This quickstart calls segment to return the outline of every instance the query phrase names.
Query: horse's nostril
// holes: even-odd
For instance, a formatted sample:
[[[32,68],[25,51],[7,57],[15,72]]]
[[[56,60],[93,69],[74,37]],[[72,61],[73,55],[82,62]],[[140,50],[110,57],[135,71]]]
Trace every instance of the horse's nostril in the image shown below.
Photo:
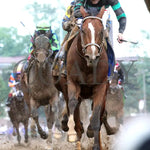
[[[96,57],[96,60],[99,59],[100,56],[98,54]]]

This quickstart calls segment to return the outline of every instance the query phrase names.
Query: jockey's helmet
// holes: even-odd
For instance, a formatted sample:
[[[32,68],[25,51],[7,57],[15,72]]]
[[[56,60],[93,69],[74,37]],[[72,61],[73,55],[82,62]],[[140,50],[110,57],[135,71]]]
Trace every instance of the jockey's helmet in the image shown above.
[[[21,70],[23,65],[24,64],[20,63],[19,64],[17,67],[16,73],[19,74],[21,73]]]
[[[44,31],[49,31],[51,26],[50,26],[49,22],[43,21],[42,21],[38,23],[36,27],[36,30],[39,31],[43,30]]]

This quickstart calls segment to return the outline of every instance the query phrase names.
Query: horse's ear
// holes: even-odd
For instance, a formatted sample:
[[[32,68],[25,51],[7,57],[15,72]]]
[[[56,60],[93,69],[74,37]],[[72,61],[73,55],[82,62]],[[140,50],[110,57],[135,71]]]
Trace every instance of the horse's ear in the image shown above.
[[[83,18],[87,17],[85,16],[89,16],[89,15],[86,11],[83,6],[80,7],[80,11],[81,13]]]
[[[97,17],[102,18],[103,15],[105,10],[105,6],[103,6],[97,16]]]

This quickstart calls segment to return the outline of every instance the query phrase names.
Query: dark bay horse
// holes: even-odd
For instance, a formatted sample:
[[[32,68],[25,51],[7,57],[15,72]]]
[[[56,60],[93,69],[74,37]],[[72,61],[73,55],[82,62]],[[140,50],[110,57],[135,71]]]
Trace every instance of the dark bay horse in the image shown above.
[[[100,135],[100,131],[102,123],[103,113],[104,115],[106,97],[108,85],[107,77],[108,73],[108,60],[105,43],[104,34],[104,30],[102,22],[102,18],[105,8],[103,7],[97,16],[89,16],[86,12],[82,6],[80,10],[81,11],[83,18],[82,24],[81,25],[80,32],[73,41],[68,53],[67,58],[67,79],[68,87],[69,107],[70,115],[68,125],[74,120],[75,123],[75,130],[77,134],[77,140],[80,141],[83,131],[82,124],[80,120],[79,109],[80,104],[82,99],[86,99],[88,98],[92,99],[92,110],[93,110],[87,132],[88,137],[94,137],[94,145],[92,149],[97,150],[101,149]],[[69,132],[72,127],[69,126]]]
[[[16,91],[13,95],[9,104],[10,105],[6,104],[10,109],[8,112],[8,114],[15,130],[16,130],[18,143],[20,144],[21,140],[21,137],[19,131],[19,127],[20,123],[23,123],[25,131],[25,136],[24,134],[25,139],[25,143],[29,142],[28,141],[28,124],[30,113],[29,115],[29,110],[26,103],[24,99],[23,93],[20,89],[22,88],[20,88],[20,84],[19,82],[16,86]]]
[[[63,95],[63,97],[65,101],[66,106],[65,107],[63,111],[62,110],[61,124],[62,130],[66,132],[69,130],[67,123],[68,123],[69,110],[68,106],[68,102],[69,98],[68,100],[67,81],[67,77],[66,75],[61,73],[62,65],[62,61],[63,63],[62,59],[57,57],[57,60],[56,59],[56,58],[55,58],[53,66],[53,74],[54,84],[58,91],[60,91]],[[61,53],[65,53],[64,52],[63,46],[62,46],[59,52],[59,56]]]
[[[124,98],[124,94],[123,87],[119,85],[118,84],[119,77],[118,72],[114,71],[112,78],[111,82],[110,80],[110,85],[107,93],[106,108],[108,118],[111,117],[115,117],[116,121],[117,129],[119,126],[119,125],[123,123],[123,117],[124,113],[123,110],[124,104],[123,100]]]
[[[54,85],[52,76],[51,71],[52,61],[53,61],[51,57],[52,55],[52,51],[50,50],[51,46],[49,42],[49,38],[48,37],[44,35],[41,35],[36,37],[33,44],[33,48],[32,59],[33,59],[29,65],[29,69],[27,73],[24,73],[22,70],[22,77],[21,79],[22,87],[25,99],[29,107],[32,117],[34,120],[37,126],[38,132],[40,134],[41,138],[45,139],[48,137],[46,133],[41,127],[39,123],[38,116],[37,108],[39,108],[41,106],[45,106],[49,104],[50,104],[50,107],[53,107],[56,101],[58,101],[58,92]],[[51,129],[49,129],[49,135],[51,138]],[[53,113],[54,115],[56,114],[54,113]],[[54,109],[49,109],[52,110]]]

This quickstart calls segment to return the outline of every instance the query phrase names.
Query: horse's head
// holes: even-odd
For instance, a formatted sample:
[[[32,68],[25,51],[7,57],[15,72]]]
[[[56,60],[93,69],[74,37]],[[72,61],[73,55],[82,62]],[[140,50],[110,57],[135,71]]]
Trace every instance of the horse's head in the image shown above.
[[[23,106],[24,104],[24,96],[22,91],[21,90],[17,90],[19,91],[15,92],[15,95],[13,96],[14,102],[17,107]]]
[[[84,56],[87,62],[88,67],[89,66],[92,66],[93,64],[97,64],[98,60],[99,60],[104,43],[104,30],[102,22],[102,18],[105,8],[106,7],[102,7],[101,11],[99,12],[97,16],[90,16],[88,15],[83,7],[82,6],[80,10],[83,17],[83,19],[81,27],[81,39],[83,50]]]
[[[47,36],[43,35],[39,35],[39,36],[35,38],[33,45],[33,54],[35,58],[35,59],[37,62],[42,64],[43,63],[48,60],[49,56],[50,57],[52,53],[52,51],[50,51],[50,47],[49,38]]]

